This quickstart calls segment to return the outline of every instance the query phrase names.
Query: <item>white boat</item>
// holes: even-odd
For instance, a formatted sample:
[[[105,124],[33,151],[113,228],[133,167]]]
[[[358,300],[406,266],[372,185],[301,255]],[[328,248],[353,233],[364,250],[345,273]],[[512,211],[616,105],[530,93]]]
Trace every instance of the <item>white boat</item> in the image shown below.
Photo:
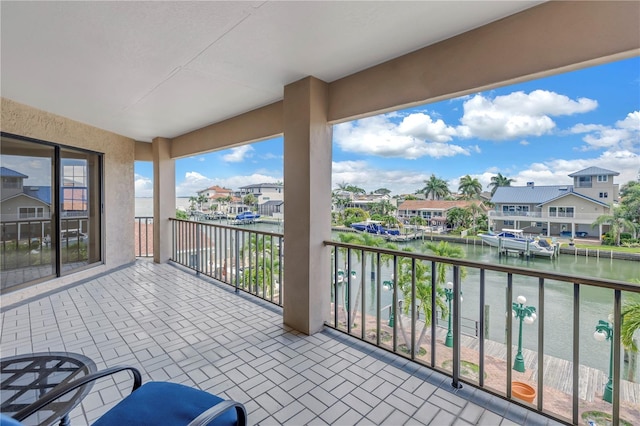
[[[553,257],[557,252],[557,245],[550,244],[546,239],[536,238],[525,236],[522,230],[516,229],[502,229],[502,232],[496,234],[492,233],[486,234],[478,234],[484,242],[493,247],[497,247],[500,251],[513,252],[517,252],[524,255],[528,254],[533,255],[549,257]]]

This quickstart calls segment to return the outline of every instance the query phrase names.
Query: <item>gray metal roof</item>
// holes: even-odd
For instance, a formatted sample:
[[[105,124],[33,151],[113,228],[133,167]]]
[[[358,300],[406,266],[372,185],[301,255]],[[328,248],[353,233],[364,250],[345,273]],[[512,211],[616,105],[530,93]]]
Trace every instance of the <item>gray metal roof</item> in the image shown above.
[[[513,203],[528,204],[539,204],[558,197],[573,191],[573,185],[556,185],[552,186],[535,186],[531,187],[525,186],[506,186],[498,187],[495,193],[490,201],[495,204]]]
[[[598,167],[590,167],[568,175],[570,177],[589,176],[602,175],[613,176],[617,176],[621,173]]]
[[[252,184],[240,187],[240,189],[259,188],[267,187],[268,188],[282,188],[284,184],[280,183],[261,183],[257,184]]]
[[[570,194],[589,201],[599,204],[605,207],[606,207],[610,206],[606,203],[601,201],[584,195],[576,192],[567,192],[567,193],[559,195],[560,196],[544,201],[545,204],[556,200],[557,199],[564,197]]]
[[[8,168],[4,167],[0,167],[0,176],[5,177],[13,177],[24,178],[28,178],[28,176]]]

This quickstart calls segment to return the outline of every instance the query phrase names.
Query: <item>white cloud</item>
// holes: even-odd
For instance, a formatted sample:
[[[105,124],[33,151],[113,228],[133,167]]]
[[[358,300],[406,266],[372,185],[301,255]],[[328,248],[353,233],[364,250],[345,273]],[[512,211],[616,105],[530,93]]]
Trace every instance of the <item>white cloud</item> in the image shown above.
[[[176,185],[176,195],[180,197],[190,196],[194,196],[198,193],[196,192],[202,190],[214,185],[214,180],[206,177],[198,172],[186,172],[185,175],[184,180]]]
[[[556,126],[551,116],[570,115],[591,111],[597,107],[597,102],[588,98],[571,99],[566,96],[543,90],[535,90],[528,94],[519,91],[491,99],[482,95],[477,95],[464,102],[464,114],[461,120],[462,126],[457,128],[458,135],[462,137],[476,137],[488,140],[504,140],[520,138],[528,136],[540,136],[551,132]]]
[[[567,175],[593,166],[619,172],[621,174],[615,177],[615,182],[622,185],[632,180],[635,180],[640,166],[640,154],[629,151],[620,150],[618,151],[605,151],[600,156],[593,158],[587,158],[571,160],[553,160],[542,163],[533,163],[527,168],[514,175],[502,173],[508,177],[516,179],[515,186],[523,185],[527,182],[533,181],[537,185],[569,185],[573,184],[572,179]]]
[[[622,120],[617,121],[614,126],[608,126],[593,124],[577,124],[571,130],[572,133],[584,133],[583,141],[587,144],[580,149],[583,151],[598,149],[605,149],[615,151],[628,151],[635,152],[636,154],[640,152],[640,111],[635,111],[630,113]]]
[[[413,193],[418,189],[424,187],[424,181],[429,179],[431,173],[424,173],[405,170],[386,170],[373,168],[370,164],[365,161],[344,161],[342,162],[334,162],[332,168],[332,188],[336,188],[341,183],[346,183],[360,187],[369,192],[379,188],[384,187],[392,191],[392,195],[396,195],[406,193]]]
[[[442,119],[439,119],[434,122],[429,115],[422,113],[415,113],[409,115],[403,119],[397,127],[398,133],[405,135],[409,135],[416,138],[432,142],[449,142],[456,134],[455,128],[447,126]]]
[[[135,197],[153,197],[153,181],[151,178],[147,177],[137,174],[135,174],[134,179]]]
[[[186,172],[184,180],[176,185],[176,195],[179,197],[186,197],[195,196],[199,191],[215,185],[227,188],[237,189],[246,185],[262,183],[270,183],[279,181],[283,181],[282,176],[257,173],[244,176],[240,175],[227,178],[209,178],[197,172]]]
[[[469,151],[461,146],[445,143],[455,135],[455,129],[446,126],[442,120],[432,121],[428,115],[421,113],[408,115],[398,124],[391,121],[392,115],[382,115],[340,124],[334,126],[334,140],[343,151],[365,155],[374,155],[384,157],[396,157],[408,159],[416,159],[426,156],[437,158],[459,155],[469,155]]]
[[[230,153],[223,156],[222,159],[227,162],[241,162],[248,158],[252,156],[254,149],[251,145],[244,145],[239,147],[231,148]]]

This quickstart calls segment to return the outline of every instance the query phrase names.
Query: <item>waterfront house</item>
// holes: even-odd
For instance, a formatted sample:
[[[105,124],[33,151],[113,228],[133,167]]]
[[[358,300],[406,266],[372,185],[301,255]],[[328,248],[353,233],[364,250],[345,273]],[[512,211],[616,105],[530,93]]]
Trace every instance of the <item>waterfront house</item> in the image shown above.
[[[491,200],[496,208],[489,212],[490,228],[497,230],[508,228],[522,229],[527,232],[549,236],[574,236],[578,235],[598,238],[608,230],[608,225],[601,225],[595,229],[591,226],[599,216],[611,213],[611,204],[617,202],[619,188],[613,178],[620,173],[597,167],[590,167],[568,175],[573,179],[573,185],[554,185],[536,186],[534,182],[529,182],[524,186],[508,186],[498,187]]]
[[[397,216],[400,221],[408,221],[414,217],[419,217],[425,220],[431,226],[442,226],[446,223],[447,217],[447,212],[454,208],[467,208],[472,205],[478,205],[485,212],[486,208],[480,201],[468,200],[406,200],[398,206]]]
[[[218,206],[213,209],[216,211],[229,212],[229,207],[230,201],[228,201],[228,197],[232,196],[232,190],[218,186],[219,185],[215,185],[210,187],[203,190],[197,192],[198,196],[202,195],[206,196],[209,200],[205,210],[210,208],[208,207],[212,205]]]
[[[5,167],[0,167],[1,188],[0,195],[0,221],[2,228],[2,241],[25,238],[41,238],[51,232],[49,224],[41,221],[50,219],[51,190],[50,186],[40,186],[24,185],[24,180],[29,179],[27,175]]]
[[[543,2],[524,1],[421,2],[2,2],[2,56],[1,153],[26,160],[18,172],[28,176],[28,159],[35,157],[50,161],[55,201],[65,176],[60,157],[83,160],[87,186],[89,247],[82,263],[60,256],[47,258],[26,253],[26,263],[2,264],[3,326],[13,329],[1,335],[3,351],[75,350],[89,353],[100,367],[131,363],[144,366],[145,378],[179,381],[233,396],[247,404],[251,423],[329,424],[486,423],[545,424],[530,418],[531,413],[579,423],[578,366],[575,361],[567,403],[557,404],[556,394],[542,392],[534,405],[513,399],[510,367],[490,373],[505,380],[493,389],[476,382],[460,388],[459,321],[453,320],[452,370],[431,364],[414,368],[415,355],[375,348],[361,327],[338,340],[323,330],[334,327],[330,283],[335,282],[332,253],[360,251],[352,246],[335,247],[331,232],[332,124],[446,99],[639,55],[638,2],[610,1]],[[176,219],[176,160],[278,137],[283,137],[285,196],[282,275],[283,297],[275,311],[252,308],[245,298],[226,291],[210,292],[218,283],[194,274],[199,259],[180,260],[185,252],[179,226],[211,226]],[[135,161],[153,164],[153,265],[135,261],[134,227]],[[635,291],[626,283],[574,276],[564,280],[576,296],[573,305],[578,313],[579,290],[589,286],[605,286],[617,295],[611,311],[619,314],[620,294]],[[82,425],[92,423],[114,399],[107,388],[96,387],[78,410]],[[542,273],[500,265],[500,273],[510,279],[527,273],[545,283]],[[166,263],[184,264],[190,273],[175,270]],[[51,217],[60,218],[58,203],[51,203]],[[619,345],[614,345],[614,364],[619,370]],[[617,422],[619,403],[615,393],[613,415]],[[513,329],[510,315],[505,319],[508,337]],[[579,360],[581,345],[575,344],[573,360]],[[482,382],[483,357],[476,356]],[[5,292],[17,300],[6,306]],[[549,310],[539,309],[540,325]],[[512,291],[511,280],[503,288]]]

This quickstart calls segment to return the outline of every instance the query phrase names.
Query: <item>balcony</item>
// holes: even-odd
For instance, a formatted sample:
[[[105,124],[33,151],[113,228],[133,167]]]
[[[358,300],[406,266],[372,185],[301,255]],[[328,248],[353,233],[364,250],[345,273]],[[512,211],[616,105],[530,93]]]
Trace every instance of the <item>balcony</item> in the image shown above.
[[[521,220],[542,221],[552,221],[563,222],[580,221],[586,223],[592,223],[603,214],[593,213],[553,213],[551,214],[547,212],[507,212],[489,211],[488,214],[491,219]]]
[[[463,424],[557,424],[541,415],[468,386],[456,390],[447,376],[329,328],[312,336],[300,334],[283,325],[281,308],[241,292],[237,294],[227,285],[172,264],[155,264],[147,260],[138,260],[135,264],[86,282],[73,284],[57,292],[40,294],[21,301],[18,292],[3,297],[1,343],[3,356],[29,352],[62,350],[82,353],[92,358],[100,368],[122,364],[137,365],[143,373],[143,380],[168,380],[207,390],[246,403],[250,424],[397,424],[410,423],[439,425],[456,421]],[[129,391],[128,381],[121,377],[116,384],[110,379],[97,384],[71,416],[71,423],[77,425],[90,424]]]
[[[620,304],[640,289],[626,283],[585,278],[533,270],[331,242],[325,242],[332,255],[330,284],[331,302],[325,326],[388,352],[402,362],[406,361],[444,375],[453,393],[456,386],[473,389],[487,398],[512,403],[563,422],[578,423],[586,411],[604,411],[624,419],[639,417],[638,398],[640,387],[637,382],[625,380],[628,373],[621,362],[613,362],[612,385],[621,392],[609,403],[602,400],[607,377],[608,346],[599,344],[592,336],[599,317],[606,318],[611,311],[620,317]],[[285,260],[280,249],[283,245],[282,235],[195,222],[173,220],[174,243],[172,260],[201,274],[228,284],[235,291],[249,293],[280,307],[285,287],[281,267]],[[518,318],[503,314],[517,308],[504,300],[516,301],[520,293],[526,294],[530,304],[536,307],[537,318],[525,333],[528,344],[523,348],[518,340]],[[516,381],[532,385],[537,394],[533,401],[524,402],[515,397]],[[453,305],[445,306],[442,279],[451,281],[452,290],[464,296],[464,303],[452,297]],[[612,345],[612,359],[621,359],[621,345]],[[587,295],[594,295],[602,304],[595,308]],[[518,357],[523,366],[516,370]]]

